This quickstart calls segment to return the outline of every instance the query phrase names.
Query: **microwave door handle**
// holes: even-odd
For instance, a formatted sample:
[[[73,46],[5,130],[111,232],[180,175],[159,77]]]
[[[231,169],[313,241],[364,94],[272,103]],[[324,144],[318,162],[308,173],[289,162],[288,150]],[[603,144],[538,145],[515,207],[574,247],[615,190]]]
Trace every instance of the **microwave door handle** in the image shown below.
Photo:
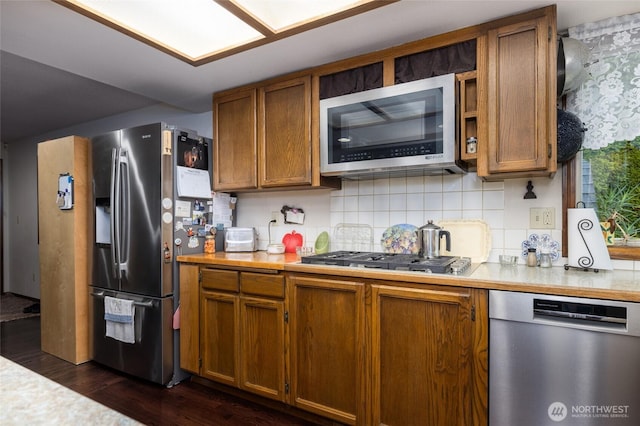
[[[110,216],[111,264],[113,277],[116,279],[120,279],[119,268],[119,234],[118,230],[119,224],[119,213],[120,205],[119,201],[120,193],[120,185],[119,162],[120,149],[115,147],[112,151],[110,182],[110,196],[111,212]]]

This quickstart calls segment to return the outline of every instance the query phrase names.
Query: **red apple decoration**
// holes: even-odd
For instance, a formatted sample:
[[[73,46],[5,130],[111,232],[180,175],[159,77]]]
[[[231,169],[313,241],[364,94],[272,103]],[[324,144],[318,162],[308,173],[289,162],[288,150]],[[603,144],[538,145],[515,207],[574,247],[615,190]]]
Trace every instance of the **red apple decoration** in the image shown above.
[[[285,247],[285,252],[290,253],[296,253],[296,247],[301,247],[303,244],[303,236],[294,230],[290,233],[285,234],[282,241]]]

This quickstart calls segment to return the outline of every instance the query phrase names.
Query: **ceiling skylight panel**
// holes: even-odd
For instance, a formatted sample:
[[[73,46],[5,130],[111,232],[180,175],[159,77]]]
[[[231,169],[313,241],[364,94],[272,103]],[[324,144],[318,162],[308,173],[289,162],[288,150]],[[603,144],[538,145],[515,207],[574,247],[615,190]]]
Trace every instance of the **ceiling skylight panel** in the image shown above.
[[[393,3],[400,0],[52,0],[52,1],[192,65],[197,66],[278,40]]]
[[[372,0],[231,0],[272,28],[278,31],[298,25],[307,23],[316,19],[334,14],[353,7],[370,2]]]
[[[100,15],[117,25],[121,26],[165,47],[178,52],[193,59],[254,41],[264,36],[212,0],[73,0],[71,2]]]

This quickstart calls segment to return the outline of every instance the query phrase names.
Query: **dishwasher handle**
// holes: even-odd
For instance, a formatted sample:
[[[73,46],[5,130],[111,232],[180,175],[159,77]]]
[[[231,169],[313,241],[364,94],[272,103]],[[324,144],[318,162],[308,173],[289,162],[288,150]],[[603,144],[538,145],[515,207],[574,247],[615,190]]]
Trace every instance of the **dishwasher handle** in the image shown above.
[[[575,325],[580,325],[585,326],[594,325],[622,329],[626,328],[627,322],[627,307],[563,301],[534,298],[533,307],[534,318],[552,320],[557,319],[564,322],[570,322]]]
[[[626,319],[622,318],[610,317],[595,315],[585,314],[566,312],[561,312],[538,309],[534,309],[534,314],[537,316],[544,316],[564,318],[579,320],[592,321],[602,322],[607,323],[622,324],[626,324]]]

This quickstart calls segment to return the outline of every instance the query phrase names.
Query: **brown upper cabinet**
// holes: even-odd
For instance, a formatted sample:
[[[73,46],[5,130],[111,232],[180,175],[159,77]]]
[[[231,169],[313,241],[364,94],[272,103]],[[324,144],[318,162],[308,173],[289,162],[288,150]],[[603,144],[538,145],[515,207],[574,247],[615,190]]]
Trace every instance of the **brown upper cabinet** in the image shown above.
[[[270,85],[259,89],[258,96],[258,124],[259,158],[258,167],[261,187],[274,187],[290,185],[311,185],[311,156],[311,79],[309,75],[298,78]]]
[[[257,189],[257,181],[256,98],[256,90],[252,88],[245,90],[240,90],[218,97],[214,97],[213,107],[214,123],[213,159],[214,163],[213,188],[218,191],[223,190]]]
[[[276,189],[320,187],[340,188],[340,182],[337,178],[325,179],[320,177],[318,143],[312,132],[312,100],[311,76],[307,74],[258,84],[226,92],[213,98],[214,131],[214,189],[228,191],[248,191],[262,189]]]
[[[477,168],[478,176],[488,180],[555,175],[557,168],[556,74],[557,70],[556,23],[556,5],[546,7],[375,52],[214,94],[214,190],[251,191],[266,189],[340,188],[340,178],[320,176],[319,100],[328,97],[453,72],[458,76],[461,112],[458,133],[461,158]],[[468,136],[477,136],[477,153],[467,153],[465,141]]]
[[[486,144],[480,144],[478,159],[478,175],[487,178],[551,176],[557,171],[556,149],[557,128],[556,113],[556,24],[555,8],[548,8],[548,12],[540,16],[490,29],[487,34],[487,67],[479,67],[479,74],[487,83],[486,115],[479,119],[486,119]]]
[[[478,130],[478,95],[477,70],[457,74],[456,78],[458,86],[458,110],[459,120],[458,139],[460,142],[460,158],[470,164],[475,165],[477,162],[477,146],[472,148],[466,143],[469,138],[475,137],[477,142]]]

